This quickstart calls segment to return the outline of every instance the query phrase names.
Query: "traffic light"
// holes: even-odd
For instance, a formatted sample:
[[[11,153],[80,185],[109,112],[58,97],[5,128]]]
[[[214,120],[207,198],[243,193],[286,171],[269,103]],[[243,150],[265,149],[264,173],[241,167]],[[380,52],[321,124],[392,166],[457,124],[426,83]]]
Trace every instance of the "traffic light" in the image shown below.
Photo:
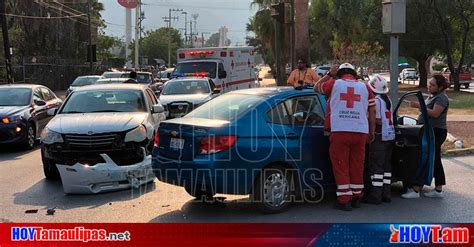
[[[271,7],[272,8],[271,15],[274,18],[280,23],[284,23],[285,21],[285,3],[281,2],[277,4],[272,4]]]

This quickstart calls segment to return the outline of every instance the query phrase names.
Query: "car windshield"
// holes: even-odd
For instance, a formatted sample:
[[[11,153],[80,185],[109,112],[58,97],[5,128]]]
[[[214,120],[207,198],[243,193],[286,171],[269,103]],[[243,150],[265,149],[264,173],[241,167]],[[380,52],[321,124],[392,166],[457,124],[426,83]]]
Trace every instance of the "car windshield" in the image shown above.
[[[62,110],[61,114],[76,113],[112,112],[145,112],[145,105],[141,90],[95,90],[93,91],[83,91],[74,93],[65,104],[64,108]]]
[[[84,86],[93,84],[100,78],[96,77],[79,77],[74,80],[74,82],[70,85],[73,86]]]
[[[187,63],[181,63],[177,65],[175,71],[173,72],[173,76],[181,76],[187,74],[201,73],[205,72],[209,73],[208,77],[213,78],[217,77],[216,76],[217,68],[217,63],[215,62],[191,62]]]
[[[102,77],[107,78],[121,78],[124,74],[127,75],[126,77],[128,77],[128,75],[127,73],[117,72],[106,72],[102,74]]]
[[[162,92],[162,95],[173,95],[196,94],[205,94],[210,93],[209,82],[204,80],[173,80],[175,81],[170,81],[167,83],[165,85]]]
[[[32,90],[28,88],[0,88],[0,106],[25,106],[30,104],[31,98],[31,94]]]
[[[211,119],[224,120],[231,121],[238,118],[248,110],[252,108],[264,100],[265,98],[257,95],[237,94],[227,94],[216,98],[204,104],[184,117],[189,118],[200,118]]]

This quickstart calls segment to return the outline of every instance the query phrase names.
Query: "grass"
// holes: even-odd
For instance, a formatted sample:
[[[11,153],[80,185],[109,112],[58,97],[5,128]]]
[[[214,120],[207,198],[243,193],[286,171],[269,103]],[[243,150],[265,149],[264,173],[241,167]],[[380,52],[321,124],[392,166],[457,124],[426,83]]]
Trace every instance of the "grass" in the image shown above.
[[[474,111],[474,93],[470,93],[461,91],[460,92],[456,92],[449,88],[446,92],[450,100],[450,109],[456,109]],[[399,91],[407,92],[408,91],[420,90],[424,93],[428,93],[426,88],[419,88],[418,86],[412,85],[402,84],[400,85],[399,86]],[[404,93],[400,92],[400,94],[399,92],[400,98]]]

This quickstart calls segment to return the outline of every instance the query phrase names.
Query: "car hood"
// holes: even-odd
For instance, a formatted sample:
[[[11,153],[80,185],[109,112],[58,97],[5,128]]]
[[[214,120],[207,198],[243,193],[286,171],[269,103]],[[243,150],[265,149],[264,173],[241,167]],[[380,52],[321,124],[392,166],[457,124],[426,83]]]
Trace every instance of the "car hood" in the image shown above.
[[[166,105],[173,102],[190,102],[195,105],[204,103],[212,98],[211,95],[207,94],[188,94],[184,95],[160,95],[159,100],[162,105]]]
[[[30,107],[28,106],[0,106],[0,117],[4,117],[14,115],[22,112],[23,111],[27,110]]]
[[[137,127],[145,121],[147,117],[147,113],[134,113],[126,112],[124,113],[97,113],[75,114],[60,114],[55,117],[48,123],[47,128],[58,133],[69,134],[91,134],[91,132],[95,134],[127,131]]]

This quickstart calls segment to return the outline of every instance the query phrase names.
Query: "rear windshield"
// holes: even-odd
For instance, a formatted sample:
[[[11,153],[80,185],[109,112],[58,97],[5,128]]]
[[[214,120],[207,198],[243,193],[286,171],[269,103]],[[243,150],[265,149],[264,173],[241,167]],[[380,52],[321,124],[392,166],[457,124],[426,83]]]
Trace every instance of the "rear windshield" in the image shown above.
[[[255,95],[239,94],[225,94],[214,99],[206,103],[190,113],[184,117],[187,118],[198,118],[211,119],[233,121],[231,120],[237,119],[250,109],[252,108],[264,100],[266,98],[259,96]]]
[[[103,73],[102,77],[107,78],[120,78],[124,75],[128,75],[127,73],[115,72],[106,72],[104,73]]]

